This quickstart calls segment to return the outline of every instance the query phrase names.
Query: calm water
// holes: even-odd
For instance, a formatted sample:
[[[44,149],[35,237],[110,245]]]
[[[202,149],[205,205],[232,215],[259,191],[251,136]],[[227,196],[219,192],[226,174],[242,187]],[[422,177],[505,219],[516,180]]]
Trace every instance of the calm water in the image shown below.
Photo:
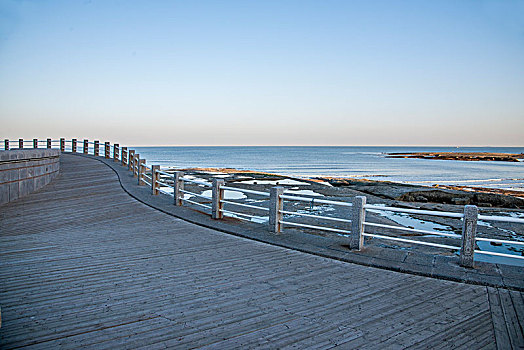
[[[386,158],[383,154],[393,152],[491,152],[520,153],[524,152],[524,147],[471,147],[467,148],[441,147],[271,147],[203,147],[134,147],[149,164],[158,164],[164,167],[219,167],[261,171],[299,177],[331,176],[365,178],[427,185],[438,184],[452,184],[512,189],[524,191],[524,162],[515,163],[507,162],[477,162],[415,159],[398,159]]]

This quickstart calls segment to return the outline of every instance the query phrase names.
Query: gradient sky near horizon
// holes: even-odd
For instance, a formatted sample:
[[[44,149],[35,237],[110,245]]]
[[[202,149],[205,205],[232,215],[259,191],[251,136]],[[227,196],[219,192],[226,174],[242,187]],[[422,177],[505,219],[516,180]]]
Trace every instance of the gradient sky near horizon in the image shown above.
[[[309,1],[305,0],[255,1],[22,1],[0,0],[0,138],[73,137],[105,140],[131,145],[383,145],[524,146],[524,1],[483,0],[439,1]]]

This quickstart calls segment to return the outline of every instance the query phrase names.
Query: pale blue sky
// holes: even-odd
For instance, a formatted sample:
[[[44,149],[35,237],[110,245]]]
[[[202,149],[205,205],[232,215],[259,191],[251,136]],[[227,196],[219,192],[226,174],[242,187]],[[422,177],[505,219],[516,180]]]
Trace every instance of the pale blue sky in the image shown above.
[[[73,137],[107,140],[133,145],[524,145],[524,1],[333,1],[36,1],[0,1],[0,138]]]

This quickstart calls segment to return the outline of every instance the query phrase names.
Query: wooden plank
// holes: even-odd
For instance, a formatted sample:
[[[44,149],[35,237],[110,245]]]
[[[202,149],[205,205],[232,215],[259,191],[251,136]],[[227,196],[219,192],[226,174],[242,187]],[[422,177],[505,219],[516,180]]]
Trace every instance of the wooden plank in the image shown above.
[[[487,287],[490,309],[497,349],[511,349],[511,345],[510,336],[508,332],[499,294],[497,288]]]
[[[524,349],[524,335],[523,330],[519,322],[514,305],[512,299],[508,290],[500,288],[498,288],[498,292],[502,308],[506,326],[510,340],[512,348],[515,349]]]
[[[518,321],[521,333],[522,335],[524,332],[524,294],[523,292],[513,291],[509,291],[513,304]]]

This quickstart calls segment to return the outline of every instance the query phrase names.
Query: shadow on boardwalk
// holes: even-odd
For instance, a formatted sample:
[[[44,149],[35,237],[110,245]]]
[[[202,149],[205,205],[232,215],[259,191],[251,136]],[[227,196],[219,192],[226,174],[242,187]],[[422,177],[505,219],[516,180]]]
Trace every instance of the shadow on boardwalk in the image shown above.
[[[134,200],[122,190],[114,172],[102,163],[88,158],[62,155],[61,176],[42,190],[23,199],[0,207],[0,302],[2,309],[1,347],[6,349],[27,346],[42,348],[161,348],[170,347],[247,348],[251,347],[282,348],[287,346],[329,348],[339,346],[343,348],[517,348],[524,345],[522,334],[524,311],[523,294],[515,291],[445,281],[346,263],[252,241],[193,225],[157,211]]]

